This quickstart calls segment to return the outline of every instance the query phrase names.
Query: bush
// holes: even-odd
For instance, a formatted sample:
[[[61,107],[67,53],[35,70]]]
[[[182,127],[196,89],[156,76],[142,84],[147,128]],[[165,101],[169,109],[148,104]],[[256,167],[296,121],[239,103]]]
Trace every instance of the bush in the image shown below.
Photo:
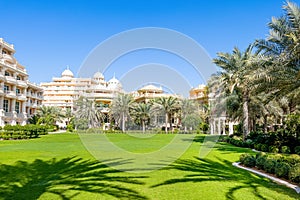
[[[270,151],[269,150],[269,149],[268,145],[264,144],[262,144],[260,148],[261,148],[261,151],[266,152]]]
[[[291,168],[289,164],[284,162],[277,162],[275,166],[275,172],[276,176],[281,177],[288,178],[289,173],[290,169]]]
[[[297,146],[294,148],[294,152],[299,155],[300,155],[300,146]]]
[[[72,132],[74,131],[74,128],[72,124],[68,124],[67,127],[67,131]]]
[[[291,154],[293,155],[286,156],[284,160],[286,162],[290,165],[292,166],[298,164],[300,164],[300,156],[296,154]]]
[[[286,154],[290,153],[290,148],[287,146],[282,146],[281,148],[281,152]]]
[[[251,139],[247,139],[244,143],[246,147],[253,148],[254,144],[252,140]]]
[[[254,149],[258,150],[256,151],[261,151],[262,144],[258,143],[259,144],[254,144]]]
[[[245,154],[245,155],[240,157],[240,160],[244,161],[241,163],[243,164],[247,167],[255,167],[256,161],[255,157],[254,156],[249,154]]]
[[[241,164],[245,164],[244,163],[245,158],[249,155],[245,153],[243,154],[241,154],[240,157],[239,162],[240,160]]]
[[[279,149],[275,146],[270,146],[269,148],[269,152],[274,153],[278,153],[279,151]]]
[[[299,163],[294,166],[292,166],[289,172],[289,179],[294,182],[299,183],[300,183],[300,163]]]
[[[266,158],[264,165],[264,170],[269,173],[273,173],[273,174],[275,173],[275,169],[276,163],[277,163],[275,159],[271,158]]]
[[[256,165],[258,169],[264,169],[264,166],[267,159],[267,155],[263,154],[259,155],[259,154],[256,154],[260,156],[257,156],[256,161]]]

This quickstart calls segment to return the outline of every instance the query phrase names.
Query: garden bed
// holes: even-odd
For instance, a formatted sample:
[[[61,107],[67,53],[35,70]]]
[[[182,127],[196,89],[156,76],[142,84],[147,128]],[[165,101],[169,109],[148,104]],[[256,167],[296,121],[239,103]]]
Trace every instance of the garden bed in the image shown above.
[[[251,172],[267,178],[279,184],[281,184],[293,189],[299,194],[300,192],[300,187],[297,185],[293,184],[289,182],[278,178],[273,176],[273,175],[262,172],[262,170],[259,170],[255,168],[249,168],[241,165],[240,162],[234,162],[233,165],[234,166]]]

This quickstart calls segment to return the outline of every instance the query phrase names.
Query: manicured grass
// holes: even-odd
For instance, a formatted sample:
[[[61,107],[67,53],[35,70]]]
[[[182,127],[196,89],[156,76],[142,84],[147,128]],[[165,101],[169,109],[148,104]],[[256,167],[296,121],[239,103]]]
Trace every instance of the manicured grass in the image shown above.
[[[222,143],[216,144],[205,158],[198,158],[200,146],[210,145],[208,142],[203,145],[204,135],[198,135],[193,139],[193,135],[148,135],[138,134],[134,136],[123,134],[113,134],[101,135],[89,134],[79,136],[75,134],[54,134],[31,140],[17,141],[0,141],[0,199],[156,199],[252,199],[299,199],[300,197],[295,191],[243,170],[233,167],[232,162],[237,161],[240,154],[251,151]],[[145,163],[141,165],[134,155],[138,156],[145,155]],[[183,150],[183,144],[191,144],[183,154],[175,152]],[[102,161],[97,160],[85,149],[87,148]],[[209,140],[213,141],[217,139],[210,135]],[[115,169],[127,169],[124,172]],[[148,160],[153,157],[154,163]],[[114,145],[108,147],[107,142]],[[81,142],[80,137],[85,142]],[[174,163],[169,163],[173,159]],[[180,158],[176,159],[179,154]]]

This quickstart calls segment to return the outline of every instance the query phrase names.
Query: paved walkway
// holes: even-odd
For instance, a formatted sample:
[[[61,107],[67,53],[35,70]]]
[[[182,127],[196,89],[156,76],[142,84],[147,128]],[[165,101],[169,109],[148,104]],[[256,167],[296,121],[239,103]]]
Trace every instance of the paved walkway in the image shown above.
[[[59,131],[52,132],[48,132],[49,134],[53,134],[64,133],[67,131],[65,130],[57,130]]]

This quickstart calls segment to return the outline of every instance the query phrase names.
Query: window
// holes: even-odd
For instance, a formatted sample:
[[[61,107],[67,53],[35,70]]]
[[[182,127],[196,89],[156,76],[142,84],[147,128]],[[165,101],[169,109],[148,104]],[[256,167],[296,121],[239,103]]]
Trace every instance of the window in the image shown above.
[[[17,101],[15,105],[15,111],[18,113],[20,113],[20,102]]]
[[[16,90],[16,94],[19,95],[20,93],[20,89],[18,87]]]
[[[21,80],[21,77],[19,76],[16,77],[17,80]]]
[[[2,54],[7,54],[7,52],[8,51],[4,50],[3,49]]]
[[[4,85],[4,91],[6,94],[9,90],[9,86],[8,85]]]
[[[10,73],[6,71],[5,72],[5,76],[10,76]]]
[[[6,98],[3,102],[3,110],[6,112],[8,112],[9,104],[7,99]]]

